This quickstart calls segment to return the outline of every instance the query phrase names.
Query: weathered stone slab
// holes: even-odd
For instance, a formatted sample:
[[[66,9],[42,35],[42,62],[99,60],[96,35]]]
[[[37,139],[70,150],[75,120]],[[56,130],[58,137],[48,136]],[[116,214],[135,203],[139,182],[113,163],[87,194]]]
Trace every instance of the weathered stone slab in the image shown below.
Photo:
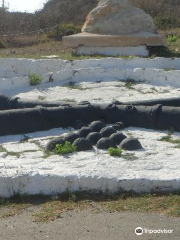
[[[156,27],[150,15],[146,13],[142,10],[134,6],[127,0],[101,0],[97,6],[97,7],[92,10],[88,15],[85,23],[81,31],[84,32],[102,34],[124,34],[137,32],[144,31],[154,33],[158,32],[157,31]]]
[[[149,55],[149,51],[147,50],[146,46],[128,47],[90,47],[80,46],[80,48],[79,46],[75,52],[76,55],[96,55],[113,56],[125,56],[123,57],[132,56],[137,56],[146,57]]]
[[[67,47],[77,47],[81,46],[92,47],[134,47],[142,45],[149,46],[166,46],[166,41],[165,37],[160,35],[148,32],[137,32],[139,33],[123,34],[119,35],[101,34],[81,33],[79,34],[63,37],[63,45]]]

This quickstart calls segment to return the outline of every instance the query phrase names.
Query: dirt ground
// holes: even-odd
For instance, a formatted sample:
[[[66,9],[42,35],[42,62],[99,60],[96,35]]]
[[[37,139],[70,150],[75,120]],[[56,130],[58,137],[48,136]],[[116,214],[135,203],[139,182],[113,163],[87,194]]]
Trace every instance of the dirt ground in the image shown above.
[[[158,214],[150,214],[127,212],[116,212],[112,213],[102,210],[97,212],[93,209],[89,209],[78,212],[77,210],[64,213],[60,218],[52,222],[44,223],[33,222],[32,217],[32,213],[38,208],[35,206],[27,209],[17,216],[0,219],[0,240],[43,240],[47,239],[54,240],[115,240],[133,240],[137,239],[150,240],[154,239],[173,240],[180,240],[180,219],[176,218],[168,218]],[[173,230],[173,234],[151,234],[145,233],[139,237],[135,233],[135,228],[140,227],[148,229],[162,229]],[[3,209],[0,210],[2,213]]]

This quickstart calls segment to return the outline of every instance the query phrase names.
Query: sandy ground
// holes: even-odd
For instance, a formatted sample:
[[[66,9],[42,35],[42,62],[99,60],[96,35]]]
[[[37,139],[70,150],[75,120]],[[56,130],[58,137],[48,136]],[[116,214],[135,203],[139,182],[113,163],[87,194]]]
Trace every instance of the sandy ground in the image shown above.
[[[0,219],[0,240],[43,240],[47,239],[56,240],[133,240],[137,239],[150,240],[156,239],[171,240],[180,240],[180,231],[179,226],[180,220],[176,218],[169,218],[156,214],[147,214],[128,212],[111,213],[99,210],[98,214],[93,208],[81,212],[73,211],[68,212],[62,215],[62,217],[53,222],[45,223],[39,223],[33,222],[31,216],[32,212],[36,210],[36,207],[28,209],[21,214],[14,217],[10,217],[5,219]],[[152,234],[145,233],[141,236],[135,235],[135,229],[140,226],[144,229],[160,229],[173,230],[173,233],[167,234],[163,233],[159,234],[152,233]],[[0,209],[0,213],[4,210]]]

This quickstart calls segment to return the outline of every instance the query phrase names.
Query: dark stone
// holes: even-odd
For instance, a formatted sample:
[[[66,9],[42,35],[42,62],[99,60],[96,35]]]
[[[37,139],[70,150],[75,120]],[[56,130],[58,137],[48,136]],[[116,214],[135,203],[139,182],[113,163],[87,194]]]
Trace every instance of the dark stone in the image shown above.
[[[0,110],[8,110],[10,108],[9,103],[9,98],[6,96],[0,93]]]
[[[116,100],[111,103],[117,105],[122,105],[123,103],[117,100]]]
[[[100,121],[94,121],[89,125],[90,127],[90,129],[91,127],[94,132],[98,132],[101,131],[102,128],[106,127],[106,124],[104,122]]]
[[[88,101],[83,101],[79,102],[79,105],[90,105],[92,104]]]
[[[115,144],[118,145],[125,139],[128,138],[122,133],[113,133],[109,138],[114,141]]]
[[[130,151],[142,149],[142,146],[138,139],[131,137],[129,138],[127,138],[122,141],[120,145],[120,149],[121,147],[122,149]]]
[[[100,149],[107,149],[111,147],[117,148],[116,147],[115,143],[110,139],[108,138],[102,138],[98,141],[97,146],[97,148]]]
[[[96,145],[98,141],[102,138],[102,135],[100,133],[96,132],[92,132],[91,134],[90,132],[86,138],[88,140],[94,145]]]
[[[58,137],[54,139],[53,139],[47,143],[46,148],[46,150],[50,151],[54,150],[57,144],[65,144],[65,141],[63,137]]]
[[[76,129],[81,129],[81,128],[86,126],[86,124],[82,122],[78,124],[77,124],[75,128]]]
[[[87,125],[81,120],[77,120],[76,122],[75,120],[74,127],[76,129],[80,129],[85,126]]]
[[[117,130],[118,131],[119,131],[125,128],[125,124],[122,122],[116,122],[113,126],[113,128]]]
[[[85,138],[88,134],[92,132],[92,129],[89,127],[82,127],[78,132],[78,133],[80,137],[84,137]]]
[[[80,134],[71,132],[69,133],[64,136],[64,140],[70,142],[72,144],[78,137],[79,139],[79,135]]]
[[[84,151],[91,150],[92,149],[92,145],[91,142],[84,138],[80,138],[76,139],[73,143],[73,146],[76,146],[77,147],[77,151]]]
[[[101,129],[100,133],[101,133],[103,137],[108,137],[114,133],[116,133],[116,130],[112,127],[106,127],[102,129]]]

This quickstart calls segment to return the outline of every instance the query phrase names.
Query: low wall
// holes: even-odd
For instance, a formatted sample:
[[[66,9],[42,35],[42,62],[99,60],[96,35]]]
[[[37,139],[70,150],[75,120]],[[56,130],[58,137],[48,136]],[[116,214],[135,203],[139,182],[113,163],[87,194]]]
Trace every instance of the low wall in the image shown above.
[[[156,59],[140,58],[127,59],[111,58],[106,58],[104,59],[88,59],[72,61],[58,60],[43,60],[21,59],[0,59],[0,87],[2,92],[6,93],[7,90],[12,90],[29,86],[28,73],[35,73],[43,76],[43,82],[45,83],[49,81],[50,76],[52,76],[53,80],[59,84],[63,84],[69,81],[81,82],[92,81],[108,81],[132,79],[138,81],[145,81],[152,84],[159,85],[170,85],[173,87],[180,87],[180,83],[179,79],[180,73],[180,59],[154,58]]]

